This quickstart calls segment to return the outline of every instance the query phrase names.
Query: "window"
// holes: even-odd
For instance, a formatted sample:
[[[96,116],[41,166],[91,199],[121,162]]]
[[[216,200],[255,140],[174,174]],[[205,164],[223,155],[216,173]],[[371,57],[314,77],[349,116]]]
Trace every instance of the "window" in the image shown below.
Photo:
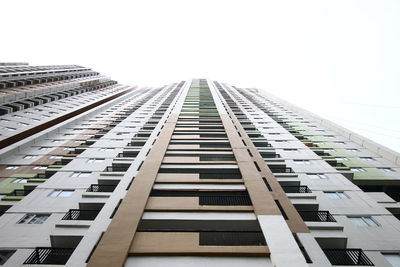
[[[61,159],[64,157],[62,156],[58,156],[52,155],[54,156],[50,156],[49,159]]]
[[[38,170],[43,170],[49,168],[46,166],[35,166],[31,169]]]
[[[57,190],[59,189],[55,190],[48,195],[50,197],[59,197],[57,198],[69,197],[73,194],[74,190]]]
[[[359,150],[357,149],[346,149],[347,151],[352,152],[359,152]]]
[[[347,161],[348,159],[349,158],[341,157],[337,157],[333,159],[341,161]]]
[[[362,168],[350,168],[351,171],[356,172],[366,172],[366,170]]]
[[[51,147],[40,147],[39,150],[44,151],[51,149]]]
[[[52,143],[58,143],[64,141],[62,140],[53,140]]]
[[[18,220],[18,224],[43,224],[47,219],[50,215],[51,214],[26,214],[19,222]]]
[[[8,170],[12,170],[17,169],[20,167],[18,166],[8,166],[4,169]]]
[[[296,164],[303,165],[310,165],[311,163],[311,161],[307,160],[294,160],[295,165]]]
[[[332,149],[323,149],[323,152],[333,152],[336,150]]]
[[[27,183],[28,180],[23,178],[18,178],[14,180],[13,179],[12,183]]]
[[[370,217],[348,217],[348,218],[354,225],[359,226],[365,227],[372,226],[380,226]]]
[[[14,128],[8,127],[3,128],[9,131],[16,131],[16,129]]]
[[[316,174],[307,174],[307,176],[311,179],[327,179],[328,177],[324,174],[320,174],[314,173]]]
[[[87,177],[91,175],[91,172],[76,172],[72,173],[71,177]]]
[[[98,158],[91,158],[86,162],[91,163],[97,163],[102,162],[106,159],[102,158],[104,159]]]
[[[115,149],[113,148],[100,148],[99,151],[112,151]]]
[[[395,267],[398,266],[400,266],[400,254],[396,253],[384,253],[383,255],[390,264]]]
[[[371,157],[361,157],[359,158],[365,161],[375,161],[375,159]]]
[[[384,167],[380,168],[376,168],[379,170],[386,172],[394,172],[394,170],[390,168]]]
[[[348,199],[349,197],[343,192],[324,192],[325,196],[331,199]]]
[[[4,263],[6,263],[9,258],[15,253],[15,250],[0,250],[0,265],[4,265]]]
[[[64,147],[63,150],[73,151],[76,149],[73,147]]]
[[[338,144],[345,144],[345,142],[341,141],[336,141],[333,143]]]
[[[24,159],[32,159],[36,157],[36,155],[27,155],[22,158]]]

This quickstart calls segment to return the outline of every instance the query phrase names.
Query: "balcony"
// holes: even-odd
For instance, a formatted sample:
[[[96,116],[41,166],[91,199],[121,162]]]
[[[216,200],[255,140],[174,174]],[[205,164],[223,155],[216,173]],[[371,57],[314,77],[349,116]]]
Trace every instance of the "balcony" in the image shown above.
[[[45,247],[37,247],[25,261],[24,264],[42,264],[61,265],[65,265],[72,254],[74,250],[74,248],[65,248]]]
[[[272,173],[294,173],[293,169],[289,167],[280,167],[272,166],[268,165]]]
[[[123,172],[127,171],[130,166],[131,165],[114,165],[112,166],[107,166],[105,170],[103,171],[106,172]]]
[[[303,186],[299,185],[301,186],[282,186],[282,190],[283,189],[285,193],[312,193],[312,192],[307,186]]]
[[[336,222],[336,221],[329,211],[298,211],[299,215],[301,216],[304,221],[317,222]]]
[[[364,253],[361,249],[323,249],[324,252],[326,256],[329,260],[332,265],[361,266],[359,265],[366,266],[374,266],[374,265],[371,261]]]
[[[134,158],[138,155],[140,151],[125,151],[123,152],[118,154],[117,157],[123,157]]]
[[[63,220],[94,220],[97,216],[100,211],[101,210],[89,209],[70,209],[64,216],[62,219]]]
[[[107,185],[97,184],[93,184],[85,191],[88,192],[113,192],[115,190],[116,186],[117,185]]]
[[[235,232],[222,231],[218,232],[200,232],[199,237],[199,242],[200,246],[265,246],[266,242],[262,233],[257,231]]]

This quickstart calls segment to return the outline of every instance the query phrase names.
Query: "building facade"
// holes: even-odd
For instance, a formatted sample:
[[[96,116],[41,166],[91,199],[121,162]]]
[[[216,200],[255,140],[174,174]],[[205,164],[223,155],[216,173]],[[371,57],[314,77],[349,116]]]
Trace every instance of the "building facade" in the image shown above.
[[[195,79],[158,87],[137,88],[121,85],[107,77],[82,66],[49,66],[33,67],[24,63],[4,64],[0,67],[1,122],[0,127],[0,266],[50,265],[59,266],[280,266],[399,266],[400,258],[399,184],[400,158],[398,154],[277,98],[254,89],[246,89],[204,79]]]

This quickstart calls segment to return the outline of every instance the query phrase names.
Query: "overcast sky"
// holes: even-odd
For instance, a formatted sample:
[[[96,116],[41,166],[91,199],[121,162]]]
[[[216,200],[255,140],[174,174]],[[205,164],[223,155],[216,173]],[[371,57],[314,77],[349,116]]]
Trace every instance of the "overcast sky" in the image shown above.
[[[379,0],[291,1],[239,1],[205,0],[199,1],[181,0],[146,1],[34,0],[0,0],[0,28],[1,32],[0,61],[24,61],[34,65],[57,64],[77,64],[90,67],[126,84],[144,86],[158,86],[186,79],[203,77],[245,87],[256,87],[274,94],[350,129],[395,150],[400,151],[400,0]]]

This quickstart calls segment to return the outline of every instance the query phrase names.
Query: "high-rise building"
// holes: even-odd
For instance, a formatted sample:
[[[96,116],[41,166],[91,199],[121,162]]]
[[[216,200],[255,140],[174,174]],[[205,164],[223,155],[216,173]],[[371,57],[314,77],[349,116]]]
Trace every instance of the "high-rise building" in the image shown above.
[[[381,267],[400,266],[400,155],[371,141],[275,97],[254,89],[242,88],[204,79],[195,79],[160,87],[137,88],[122,85],[90,69],[79,66],[30,66],[25,63],[2,63],[0,67],[0,266],[55,265],[100,267],[121,266],[231,266],[377,266]]]

